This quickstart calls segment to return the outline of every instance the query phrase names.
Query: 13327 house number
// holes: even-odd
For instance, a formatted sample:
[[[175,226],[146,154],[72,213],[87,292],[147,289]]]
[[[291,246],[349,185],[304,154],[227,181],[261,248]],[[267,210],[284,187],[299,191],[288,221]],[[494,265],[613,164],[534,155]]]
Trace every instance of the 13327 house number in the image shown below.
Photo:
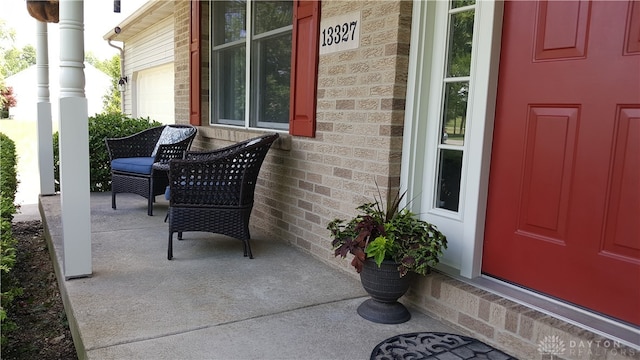
[[[357,27],[357,21],[351,21],[353,22],[335,25],[335,27],[328,27],[322,29],[322,42],[321,46],[330,46],[335,43],[336,45],[342,42],[354,41],[355,35],[355,31]]]
[[[360,41],[360,12],[354,12],[334,17],[321,21],[320,39],[319,43],[320,49],[320,54],[325,54],[340,51],[358,48]]]

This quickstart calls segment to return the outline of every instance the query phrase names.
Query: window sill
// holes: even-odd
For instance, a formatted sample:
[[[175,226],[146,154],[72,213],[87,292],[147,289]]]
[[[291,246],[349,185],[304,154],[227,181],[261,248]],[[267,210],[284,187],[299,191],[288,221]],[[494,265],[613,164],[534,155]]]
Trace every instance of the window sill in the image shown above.
[[[272,148],[280,150],[291,151],[291,135],[286,132],[266,129],[250,129],[219,125],[212,125],[208,126],[198,126],[198,135],[205,139],[227,141],[235,143],[239,142],[268,133],[277,132],[280,136],[278,140],[272,144]]]

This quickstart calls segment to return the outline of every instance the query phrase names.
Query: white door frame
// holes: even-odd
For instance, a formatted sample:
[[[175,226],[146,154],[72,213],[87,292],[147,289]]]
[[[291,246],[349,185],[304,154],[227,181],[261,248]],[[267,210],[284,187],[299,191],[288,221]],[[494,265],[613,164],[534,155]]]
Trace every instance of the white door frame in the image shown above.
[[[496,97],[501,38],[503,2],[478,1],[475,15],[470,87],[469,107],[461,185],[461,205],[458,213],[447,212],[430,205],[434,203],[434,181],[436,172],[436,145],[439,140],[439,108],[442,87],[438,77],[444,63],[447,27],[446,20],[447,2],[413,1],[412,31],[409,63],[401,177],[401,187],[407,190],[407,199],[414,199],[411,210],[420,214],[422,218],[436,225],[449,239],[449,248],[442,259],[443,270],[468,278],[479,277],[481,272],[482,254],[493,127]]]

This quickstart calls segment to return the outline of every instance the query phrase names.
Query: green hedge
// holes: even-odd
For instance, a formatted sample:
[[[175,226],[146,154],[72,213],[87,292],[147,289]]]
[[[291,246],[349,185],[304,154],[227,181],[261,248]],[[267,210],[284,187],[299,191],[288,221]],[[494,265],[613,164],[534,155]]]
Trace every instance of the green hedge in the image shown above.
[[[120,113],[102,113],[88,118],[89,135],[90,163],[90,192],[103,192],[110,191],[111,178],[110,173],[110,164],[109,157],[104,138],[116,138],[131,135],[146,129],[163,125],[159,122],[146,118],[132,118]],[[59,132],[53,133],[54,175],[57,184],[59,184],[60,177],[59,174],[60,167],[59,148]]]
[[[16,169],[17,165],[17,159],[15,142],[4,134],[0,132],[0,256],[0,273],[5,274],[9,273],[15,264],[16,258],[16,251],[15,249],[16,241],[12,233],[11,223],[14,215],[17,209],[14,203],[18,185]],[[21,295],[22,289],[14,285],[10,282],[2,281],[0,287],[1,294],[0,311],[1,330],[2,334],[0,343],[4,345],[6,341],[5,337],[6,333],[15,329],[16,325],[7,319],[6,313],[6,309],[10,307],[15,296]]]

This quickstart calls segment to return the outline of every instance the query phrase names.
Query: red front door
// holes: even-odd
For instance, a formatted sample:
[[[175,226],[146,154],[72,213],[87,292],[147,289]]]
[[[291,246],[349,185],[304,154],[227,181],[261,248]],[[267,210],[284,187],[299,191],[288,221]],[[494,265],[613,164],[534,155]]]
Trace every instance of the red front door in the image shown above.
[[[483,272],[519,285],[640,326],[640,1],[507,1],[505,5],[502,46],[483,258]]]

